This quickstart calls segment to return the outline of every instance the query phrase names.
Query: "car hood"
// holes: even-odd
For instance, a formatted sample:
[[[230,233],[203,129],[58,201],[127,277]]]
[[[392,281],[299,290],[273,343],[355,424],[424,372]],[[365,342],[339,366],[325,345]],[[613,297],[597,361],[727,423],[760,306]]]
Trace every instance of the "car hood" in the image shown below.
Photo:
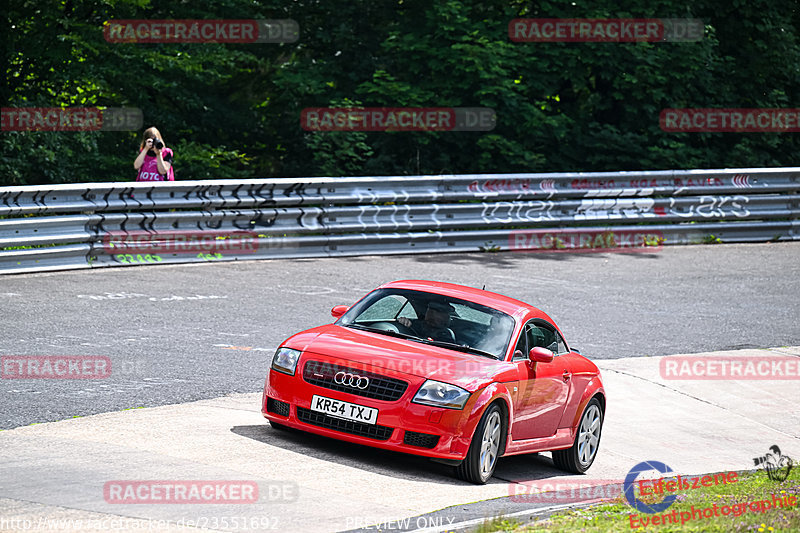
[[[311,354],[325,355],[344,359],[370,367],[375,371],[379,369],[422,377],[457,385],[472,392],[494,381],[511,381],[516,379],[516,365],[480,356],[380,334],[358,330],[331,324],[303,332],[287,340],[284,345]]]

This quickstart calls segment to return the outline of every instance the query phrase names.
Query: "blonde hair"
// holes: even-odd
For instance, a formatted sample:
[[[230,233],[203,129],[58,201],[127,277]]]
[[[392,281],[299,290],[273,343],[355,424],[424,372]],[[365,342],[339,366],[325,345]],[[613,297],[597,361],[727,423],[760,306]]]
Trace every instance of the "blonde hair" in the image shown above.
[[[144,131],[142,140],[140,146],[140,151],[144,149],[147,140],[157,138],[161,139],[166,147],[166,143],[163,138],[159,131],[156,127],[150,127]]]

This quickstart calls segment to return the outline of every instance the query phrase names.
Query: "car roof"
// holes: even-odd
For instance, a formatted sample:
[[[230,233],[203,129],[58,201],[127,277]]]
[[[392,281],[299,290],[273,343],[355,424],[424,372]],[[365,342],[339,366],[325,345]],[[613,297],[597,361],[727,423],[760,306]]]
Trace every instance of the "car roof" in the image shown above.
[[[531,305],[515,299],[489,291],[462,285],[443,282],[423,280],[399,280],[384,284],[379,288],[398,288],[423,291],[461,299],[488,306],[512,315],[517,316],[528,314],[532,311],[534,315],[549,319],[545,313]]]

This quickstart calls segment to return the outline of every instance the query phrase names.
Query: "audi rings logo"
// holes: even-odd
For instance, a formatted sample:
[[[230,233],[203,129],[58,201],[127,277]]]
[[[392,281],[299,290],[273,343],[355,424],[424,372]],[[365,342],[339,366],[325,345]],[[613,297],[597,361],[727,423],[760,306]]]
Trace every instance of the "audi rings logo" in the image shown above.
[[[346,386],[362,390],[366,389],[369,385],[369,378],[341,371],[334,375],[334,382],[337,384]]]

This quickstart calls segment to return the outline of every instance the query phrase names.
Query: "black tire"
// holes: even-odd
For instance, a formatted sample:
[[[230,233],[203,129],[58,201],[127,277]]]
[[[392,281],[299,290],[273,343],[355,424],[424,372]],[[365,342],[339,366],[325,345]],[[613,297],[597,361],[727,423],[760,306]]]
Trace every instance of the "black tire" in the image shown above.
[[[270,420],[269,423],[272,428],[279,431],[287,431],[291,429],[291,428],[287,426]]]
[[[456,474],[460,479],[477,484],[484,484],[492,477],[499,457],[503,450],[505,422],[501,408],[497,404],[493,404],[486,410],[477,426],[466,457],[456,468]]]
[[[574,443],[571,448],[551,451],[555,467],[568,472],[579,474],[586,472],[593,462],[598,452],[604,414],[598,398],[593,398],[587,405],[582,415],[577,429]]]

